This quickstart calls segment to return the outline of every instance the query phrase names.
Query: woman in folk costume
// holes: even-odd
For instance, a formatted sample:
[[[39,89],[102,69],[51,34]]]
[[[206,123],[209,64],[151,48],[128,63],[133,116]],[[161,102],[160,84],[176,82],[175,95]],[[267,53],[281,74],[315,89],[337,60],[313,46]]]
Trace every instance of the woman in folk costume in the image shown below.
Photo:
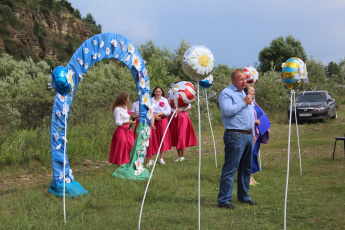
[[[129,94],[126,92],[122,92],[117,95],[117,97],[111,105],[111,109],[114,114],[117,127],[113,135],[111,143],[109,161],[111,163],[119,165],[126,164],[130,161],[130,153],[132,149],[134,142],[134,138],[132,130],[130,129],[130,125],[135,123],[135,121],[130,121],[130,114],[126,107],[129,105]]]
[[[185,151],[186,147],[195,146],[198,144],[194,129],[191,121],[188,115],[188,111],[192,108],[190,103],[187,107],[183,108],[177,108],[176,114],[173,117],[171,122],[170,129],[171,140],[172,146],[176,147],[178,155],[177,161],[176,159],[175,162],[182,162],[185,158]],[[172,108],[172,115],[175,110],[176,109]]]
[[[271,125],[266,115],[263,110],[259,107],[257,103],[253,100],[254,104],[255,124],[254,130],[255,134],[255,137],[256,141],[254,145],[253,153],[252,168],[250,184],[251,185],[260,184],[253,179],[253,174],[258,171],[260,171],[260,168],[258,162],[258,154],[260,149],[260,145],[261,143],[266,144],[268,143],[270,130],[269,128]],[[246,86],[248,90],[248,94],[252,95],[254,98],[255,94],[255,85],[249,84]]]
[[[163,138],[164,133],[166,131],[162,145],[160,151],[160,157],[159,164],[165,164],[164,158],[164,154],[166,150],[170,150],[172,148],[171,143],[170,133],[169,128],[166,132],[167,127],[168,125],[168,121],[167,117],[171,114],[171,108],[167,99],[163,97],[165,96],[164,91],[160,86],[156,86],[153,91],[151,101],[155,121],[154,125],[157,130],[152,130],[152,142],[150,141],[149,147],[147,151],[148,155],[157,154],[160,144]]]
[[[137,101],[132,104],[131,115],[131,117],[132,121],[134,118],[136,121],[134,131],[133,130],[134,135],[134,139],[136,139],[137,135],[136,133],[137,127],[140,121],[139,116],[140,118],[139,111],[139,101]]]

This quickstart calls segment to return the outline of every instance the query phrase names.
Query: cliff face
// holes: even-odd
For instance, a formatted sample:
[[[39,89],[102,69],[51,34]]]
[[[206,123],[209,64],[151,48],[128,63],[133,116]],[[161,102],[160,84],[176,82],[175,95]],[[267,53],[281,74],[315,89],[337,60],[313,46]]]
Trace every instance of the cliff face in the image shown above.
[[[10,54],[13,49],[14,51],[13,44],[18,48],[18,46],[22,46],[22,50],[26,50],[31,52],[26,52],[22,51],[21,58],[24,58],[28,56],[37,56],[32,58],[35,60],[50,58],[56,62],[65,61],[64,59],[72,53],[87,39],[94,35],[91,30],[88,24],[79,19],[74,17],[68,10],[61,10],[58,14],[52,11],[41,11],[38,7],[31,9],[22,4],[12,8],[13,14],[16,18],[20,26],[14,26],[3,20],[0,26],[5,26],[7,32],[5,35],[0,33],[0,49]],[[72,46],[67,47],[67,44],[72,42]],[[75,50],[67,51],[68,48]],[[69,53],[67,56],[65,52]]]

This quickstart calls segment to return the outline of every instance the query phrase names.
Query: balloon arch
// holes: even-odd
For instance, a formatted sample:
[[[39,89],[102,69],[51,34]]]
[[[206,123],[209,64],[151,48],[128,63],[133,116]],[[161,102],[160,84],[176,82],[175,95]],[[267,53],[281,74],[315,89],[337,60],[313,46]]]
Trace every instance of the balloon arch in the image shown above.
[[[85,41],[74,54],[66,67],[57,67],[53,72],[53,84],[57,92],[54,102],[51,123],[51,151],[53,171],[53,178],[50,187],[48,191],[57,196],[63,196],[63,188],[65,183],[65,196],[72,197],[76,197],[88,193],[74,178],[68,162],[67,151],[67,137],[68,112],[78,85],[83,79],[83,74],[94,64],[104,59],[116,59],[121,61],[128,67],[132,74],[137,88],[140,104],[139,108],[140,120],[137,130],[138,135],[131,152],[131,158],[130,162],[119,167],[113,174],[114,177],[143,180],[148,178],[150,175],[149,171],[143,167],[146,150],[149,144],[150,130],[150,123],[152,116],[151,102],[150,97],[151,93],[150,86],[149,77],[146,70],[145,63],[137,49],[130,40],[120,34],[112,33],[103,33],[94,36]],[[68,84],[67,91],[58,89],[62,86],[60,79]]]

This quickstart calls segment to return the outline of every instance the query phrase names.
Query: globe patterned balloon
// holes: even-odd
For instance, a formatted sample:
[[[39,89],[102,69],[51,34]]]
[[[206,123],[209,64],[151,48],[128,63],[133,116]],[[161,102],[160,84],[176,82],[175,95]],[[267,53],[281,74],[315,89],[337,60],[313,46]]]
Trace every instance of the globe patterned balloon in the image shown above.
[[[168,92],[169,96],[168,95],[168,100],[171,107],[177,109],[175,108],[185,107],[189,105],[194,99],[195,95],[195,89],[192,83],[191,83],[187,81],[182,81],[180,82],[171,84],[171,88]]]
[[[287,62],[282,64],[282,72],[281,79],[286,85],[289,89],[297,89],[303,86],[304,83],[308,83],[308,74],[307,70],[306,65],[302,60],[296,57],[291,58],[286,61]]]
[[[258,72],[254,67],[250,66],[246,66],[243,70],[244,70],[247,78],[247,83],[251,84],[255,84],[258,80],[259,76]]]
[[[211,51],[206,47],[202,45],[196,45],[191,47],[185,52],[185,53],[183,57],[182,64],[183,69],[186,74],[191,78],[197,81],[199,81],[210,75],[214,69],[215,63],[214,57]]]
[[[213,83],[213,77],[214,76],[210,75],[204,79],[200,81],[199,80],[199,85],[206,89],[207,88],[209,88]]]
[[[62,66],[59,66],[55,68],[52,74],[52,83],[55,89],[60,95],[65,96],[72,90],[72,86],[70,82],[68,80],[68,70],[66,67]]]

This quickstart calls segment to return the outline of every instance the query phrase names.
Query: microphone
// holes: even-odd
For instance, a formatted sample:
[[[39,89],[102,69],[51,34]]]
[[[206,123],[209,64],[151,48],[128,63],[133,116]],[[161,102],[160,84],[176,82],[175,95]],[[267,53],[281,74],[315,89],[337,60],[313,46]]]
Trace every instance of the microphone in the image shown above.
[[[244,91],[247,96],[248,94],[248,89],[246,88],[244,88]]]

